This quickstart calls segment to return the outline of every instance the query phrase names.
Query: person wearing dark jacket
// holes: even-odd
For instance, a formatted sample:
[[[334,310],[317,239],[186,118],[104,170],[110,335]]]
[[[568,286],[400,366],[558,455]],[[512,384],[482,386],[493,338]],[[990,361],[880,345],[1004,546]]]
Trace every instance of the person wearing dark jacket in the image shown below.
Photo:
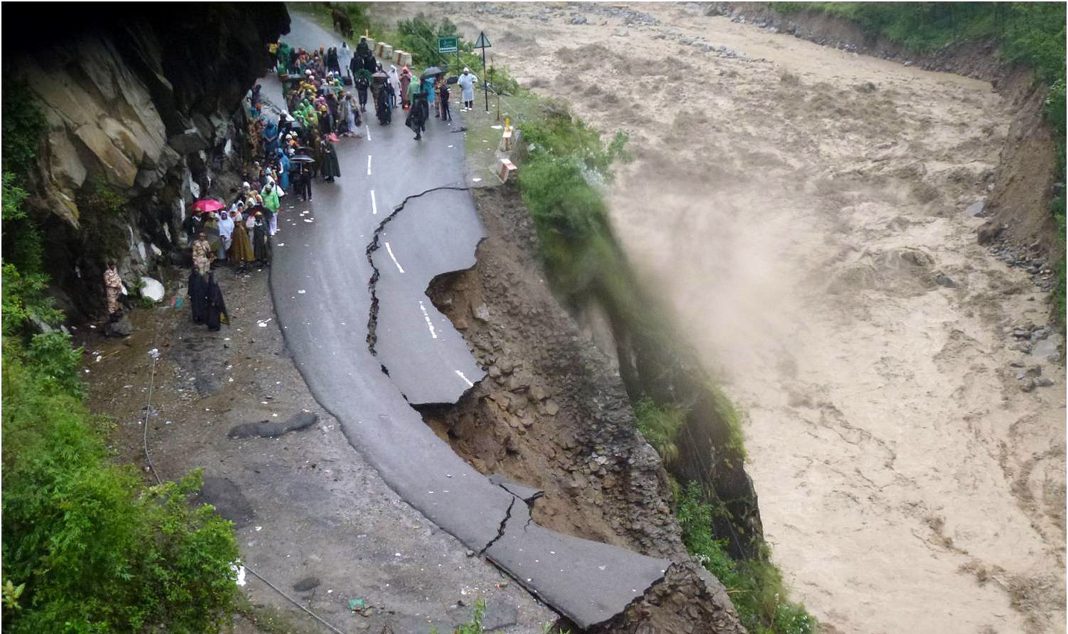
[[[324,181],[329,182],[334,182],[334,179],[341,176],[338,158],[332,143],[324,138],[320,143],[320,153],[322,157],[322,164],[321,171]]]
[[[210,331],[219,331],[222,323],[229,324],[229,317],[221,289],[214,279],[214,274],[210,272],[204,282],[206,306],[206,323]]]
[[[269,265],[271,258],[271,248],[269,230],[268,224],[264,220],[261,212],[255,213],[255,222],[253,228],[253,247],[256,260],[258,266]]]
[[[198,324],[205,323],[207,316],[207,291],[204,278],[194,267],[190,273],[188,280],[188,287],[187,292],[191,310],[191,314],[193,322]]]
[[[354,84],[358,93],[359,107],[361,112],[366,112],[366,104],[368,100],[368,91],[370,84],[367,72],[358,68],[354,74]]]
[[[439,99],[440,117],[442,121],[452,121],[449,105],[449,101],[450,93],[447,81],[443,77],[439,89]]]

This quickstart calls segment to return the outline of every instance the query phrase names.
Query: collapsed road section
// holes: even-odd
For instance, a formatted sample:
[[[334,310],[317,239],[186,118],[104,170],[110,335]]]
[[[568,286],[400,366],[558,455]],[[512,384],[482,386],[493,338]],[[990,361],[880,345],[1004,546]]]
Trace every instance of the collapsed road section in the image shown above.
[[[427,427],[394,381],[408,358],[425,358],[430,325],[440,339],[448,330],[460,346],[440,351],[440,363],[429,379],[415,377],[414,381],[450,381],[446,395],[411,396],[453,403],[482,375],[462,339],[424,294],[429,278],[466,263],[469,267],[482,232],[468,192],[436,191],[407,206],[416,221],[434,214],[447,221],[430,228],[409,224],[400,213],[391,222],[388,248],[384,239],[367,257],[356,247],[371,242],[386,216],[378,210],[397,209],[411,195],[442,187],[463,188],[464,149],[443,131],[431,130],[420,144],[414,144],[406,127],[372,125],[370,137],[357,145],[338,145],[340,165],[362,165],[373,155],[374,170],[350,170],[332,186],[315,189],[315,213],[283,222],[282,232],[276,237],[270,289],[288,349],[317,402],[340,421],[345,436],[403,499],[473,551],[480,552],[583,629],[612,619],[663,577],[671,562],[542,529],[530,521],[526,503],[473,469]],[[369,351],[367,326],[373,300],[365,283],[374,276],[377,281],[373,290],[379,301],[375,336],[378,353],[388,350],[390,376],[382,372],[385,359]],[[315,27],[296,18],[291,38],[297,45],[317,46]],[[395,302],[420,310],[409,320],[382,313]],[[407,236],[423,250],[406,267]],[[265,79],[264,91],[281,102],[280,87]],[[420,280],[393,285],[410,271],[419,271]],[[395,268],[396,277],[382,274],[381,258]]]
[[[463,339],[427,298],[424,291],[437,274],[471,268],[475,263],[475,250],[485,234],[474,213],[467,187],[446,186],[409,196],[381,222],[366,250],[367,259],[373,270],[368,286],[371,302],[367,341],[370,351],[380,359],[383,368],[412,405],[455,403],[467,390],[484,377],[484,371],[474,362]],[[443,239],[456,246],[442,249]]]

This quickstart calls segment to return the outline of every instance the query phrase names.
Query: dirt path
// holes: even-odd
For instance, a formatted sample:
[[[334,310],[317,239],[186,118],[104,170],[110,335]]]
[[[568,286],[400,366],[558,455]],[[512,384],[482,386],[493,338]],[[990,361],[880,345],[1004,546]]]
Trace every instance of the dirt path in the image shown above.
[[[767,536],[796,594],[825,624],[845,632],[1064,632],[1064,370],[1045,358],[1060,342],[1044,329],[1046,304],[1023,271],[1008,268],[976,244],[974,230],[983,221],[966,210],[986,195],[1012,112],[989,84],[834,50],[704,13],[699,5],[455,5],[446,11],[468,37],[484,28],[494,44],[490,52],[528,87],[570,101],[578,114],[603,129],[629,131],[635,156],[611,194],[612,218],[633,259],[674,304],[695,345],[749,414],[748,445]],[[412,15],[426,6],[389,8],[393,15]]]

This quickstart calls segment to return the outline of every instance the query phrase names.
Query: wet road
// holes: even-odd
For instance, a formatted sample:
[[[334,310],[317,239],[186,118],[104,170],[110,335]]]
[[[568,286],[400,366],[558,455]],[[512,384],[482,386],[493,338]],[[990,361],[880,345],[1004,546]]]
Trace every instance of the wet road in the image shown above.
[[[271,290],[288,349],[317,401],[341,422],[346,437],[406,501],[474,551],[482,553],[557,610],[584,627],[610,619],[661,577],[670,562],[548,531],[530,522],[526,503],[477,472],[432,433],[409,403],[452,403],[483,376],[461,336],[424,295],[427,284],[436,275],[473,266],[475,248],[483,233],[470,194],[464,188],[464,149],[459,117],[451,126],[432,119],[421,143],[403,124],[403,113],[395,113],[393,124],[381,127],[369,111],[362,139],[343,139],[336,147],[343,175],[333,184],[313,183],[313,203],[299,203],[292,194],[284,198],[271,275]],[[299,46],[318,47],[336,39],[296,14],[287,41]],[[368,348],[367,337],[373,290],[378,299],[375,356]],[[276,104],[284,104],[276,78],[263,80],[265,94]],[[373,289],[367,284],[378,269]]]

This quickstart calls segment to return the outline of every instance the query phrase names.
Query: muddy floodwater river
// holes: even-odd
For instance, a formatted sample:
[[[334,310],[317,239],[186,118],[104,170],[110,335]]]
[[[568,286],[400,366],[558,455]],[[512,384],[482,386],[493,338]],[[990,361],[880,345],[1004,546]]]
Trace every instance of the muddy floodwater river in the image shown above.
[[[1046,326],[1046,300],[1022,270],[1009,268],[975,242],[980,222],[967,208],[987,196],[1013,114],[1007,102],[985,82],[840,51],[704,13],[705,5],[456,5],[447,11],[467,37],[486,29],[495,60],[539,93],[569,100],[577,114],[605,131],[626,130],[635,160],[622,168],[610,197],[612,219],[632,259],[673,305],[695,346],[746,413],[749,468],[756,484],[767,538],[793,592],[832,632],[1064,632],[1065,384],[1063,367],[1047,358],[1061,341]],[[1026,372],[1041,379],[1031,392],[1020,389]],[[412,16],[420,8],[409,4],[395,10]]]

